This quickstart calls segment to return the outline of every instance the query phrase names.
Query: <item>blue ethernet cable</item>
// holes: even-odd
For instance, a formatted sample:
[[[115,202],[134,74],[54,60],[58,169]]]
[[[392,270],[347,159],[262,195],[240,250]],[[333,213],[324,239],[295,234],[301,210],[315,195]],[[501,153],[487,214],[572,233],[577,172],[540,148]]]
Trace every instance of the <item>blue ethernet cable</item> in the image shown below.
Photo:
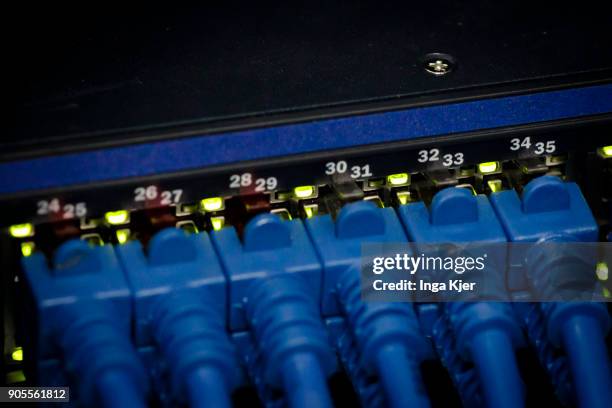
[[[80,402],[87,406],[120,407],[145,407],[148,389],[147,376],[138,355],[131,342],[130,333],[130,319],[131,315],[130,292],[111,246],[94,247],[82,240],[71,240],[59,247],[53,259],[53,266],[49,267],[45,256],[39,252],[23,259],[23,270],[37,309],[37,349],[35,353],[39,366],[52,359],[60,359],[68,375],[76,384],[76,396]],[[57,384],[56,373],[44,372],[39,380],[40,384]]]
[[[564,246],[564,251],[544,250],[547,242],[596,242],[598,238],[598,226],[578,186],[551,176],[543,176],[531,181],[524,189],[521,197],[513,190],[494,193],[490,199],[510,241],[536,243],[523,260],[522,269],[534,293],[544,296],[549,295],[550,287],[556,276],[570,277],[573,283],[584,284],[587,280],[595,281],[594,259],[585,259],[583,253],[578,253],[569,246]],[[609,357],[604,339],[610,329],[611,321],[605,305],[600,302],[543,302],[539,307],[543,315],[547,338],[555,347],[563,349],[567,354],[579,406],[592,408],[612,406],[612,376]]]
[[[327,378],[336,367],[336,360],[320,315],[318,302],[321,278],[321,267],[303,226],[300,220],[284,221],[272,214],[259,214],[245,226],[242,243],[235,229],[229,226],[211,235],[229,283],[229,325],[232,332],[251,331],[258,355],[249,358],[261,357],[261,366],[250,374],[254,383],[282,391],[289,406],[293,408],[331,407],[332,403],[327,385]],[[259,386],[261,396],[265,403],[266,394]]]
[[[557,399],[565,406],[576,406],[576,399],[568,364],[567,357],[557,352],[556,348],[548,339],[546,329],[545,318],[538,303],[524,302],[514,302],[513,304],[517,317],[521,320],[528,338],[529,344],[535,351],[542,367],[547,373]]]
[[[133,292],[135,315],[136,341],[139,347],[155,346],[162,355],[165,366],[169,367],[172,397],[172,403],[188,403],[192,407],[210,407],[231,408],[231,392],[238,384],[240,370],[236,351],[225,328],[226,312],[226,280],[207,233],[190,234],[178,228],[168,228],[159,232],[149,241],[146,254],[140,242],[132,241],[115,248]]]
[[[355,339],[351,329],[341,317],[326,318],[326,322],[331,338],[335,340],[336,350],[339,360],[355,391],[363,407],[379,407],[385,405],[385,398],[381,384],[377,381],[372,381],[372,377],[368,375],[361,363],[361,359]]]
[[[405,227],[410,240],[415,242],[419,251],[429,252],[447,244],[456,244],[456,253],[470,253],[481,247],[489,256],[485,272],[489,275],[480,280],[479,285],[488,284],[484,294],[482,288],[476,296],[480,297],[484,295],[488,302],[471,302],[465,297],[459,298],[469,302],[447,302],[443,307],[458,349],[463,358],[474,363],[486,405],[492,407],[516,407],[524,405],[525,394],[515,355],[515,349],[523,343],[521,329],[510,305],[499,300],[509,300],[504,283],[505,253],[494,246],[506,243],[506,237],[486,196],[482,195],[475,196],[469,189],[451,187],[440,191],[435,195],[429,210],[423,202],[410,203],[399,207],[398,212]],[[447,347],[451,345],[448,338],[439,338]],[[473,390],[470,384],[464,384],[468,389]],[[475,396],[465,395],[470,401]],[[452,354],[452,349],[443,352]],[[445,358],[450,362],[453,358]]]
[[[463,356],[459,351],[449,316],[445,311],[442,304],[432,303],[422,303],[417,306],[419,321],[424,332],[431,337],[440,360],[443,365],[447,369],[464,405],[469,407],[474,406],[484,406],[480,382],[478,380],[478,374],[471,363],[465,360]]]
[[[387,404],[392,407],[428,407],[430,403],[421,378],[419,367],[420,362],[430,356],[433,351],[421,332],[412,305],[404,303],[374,302],[364,302],[361,298],[360,269],[362,243],[407,243],[406,237],[393,208],[380,209],[370,202],[363,201],[349,204],[342,208],[335,222],[330,215],[319,216],[306,220],[307,229],[322,261],[324,270],[322,301],[323,314],[327,316],[342,314],[345,318],[357,345],[362,365],[367,373],[378,378],[383,388]]]

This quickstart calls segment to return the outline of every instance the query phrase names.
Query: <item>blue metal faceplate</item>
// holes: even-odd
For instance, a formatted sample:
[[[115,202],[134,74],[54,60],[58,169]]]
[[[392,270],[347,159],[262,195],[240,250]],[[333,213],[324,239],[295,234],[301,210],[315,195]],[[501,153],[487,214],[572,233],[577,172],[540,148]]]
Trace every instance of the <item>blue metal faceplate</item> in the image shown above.
[[[231,163],[388,142],[393,142],[440,135],[588,116],[612,112],[612,85],[603,85],[417,108],[258,129],[200,136],[111,148],[10,162],[0,163],[0,194],[113,180],[187,170]]]

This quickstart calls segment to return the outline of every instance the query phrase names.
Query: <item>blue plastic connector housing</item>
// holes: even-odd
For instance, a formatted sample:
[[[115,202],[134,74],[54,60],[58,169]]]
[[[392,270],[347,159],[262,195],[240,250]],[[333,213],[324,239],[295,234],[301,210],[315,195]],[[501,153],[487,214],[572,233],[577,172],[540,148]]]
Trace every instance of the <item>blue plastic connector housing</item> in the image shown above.
[[[490,200],[501,222],[509,241],[530,243],[556,239],[567,239],[585,242],[596,242],[598,237],[598,228],[589,207],[578,186],[574,183],[566,183],[554,176],[542,176],[529,183],[524,189],[521,198],[514,189],[491,194]],[[527,271],[522,267],[524,255],[516,250],[512,255],[510,263],[513,267],[508,272],[508,288],[513,291],[529,289]]]
[[[111,246],[92,247],[84,241],[74,240],[64,244],[56,251],[51,268],[42,252],[23,259],[23,270],[37,309],[38,330],[36,360],[43,365],[45,360],[56,358],[63,361],[63,367],[76,386],[78,398],[85,406],[130,407],[146,406],[148,384],[147,376],[138,355],[131,342],[130,327],[132,313],[129,288]],[[42,377],[38,383],[57,385],[55,379]]]
[[[205,403],[209,406],[231,407],[231,391],[237,385],[239,376],[239,365],[236,351],[225,328],[226,316],[226,280],[207,233],[191,234],[177,228],[168,228],[156,234],[151,240],[145,253],[140,242],[131,241],[116,248],[133,293],[134,300],[136,341],[139,347],[156,346],[170,372],[173,401],[185,403],[189,401],[192,407]]]
[[[320,316],[319,305],[321,274],[321,266],[300,220],[284,221],[272,214],[260,214],[250,221],[245,228],[242,243],[234,227],[228,227],[214,233],[212,237],[229,282],[230,315],[229,324],[233,331],[249,329],[254,337],[254,345],[261,358],[263,368],[253,370],[250,374],[261,373],[263,378],[253,378],[254,383],[261,383],[278,390],[284,390],[290,407],[331,406],[331,401],[326,382],[327,376],[336,368],[336,360],[326,331]]]
[[[482,386],[481,389],[488,406],[505,407],[520,406],[524,404],[524,388],[519,373],[514,350],[524,344],[521,329],[509,304],[498,302],[461,302],[444,304],[447,319],[455,339],[456,346],[464,358],[474,363]],[[502,277],[501,281],[488,290],[487,296],[499,300],[510,299],[503,284],[503,275],[496,269],[505,267],[505,248],[490,247],[486,245],[506,243],[506,238],[502,228],[486,196],[482,195],[476,196],[468,189],[451,187],[438,192],[433,199],[429,210],[422,201],[401,206],[398,210],[400,217],[406,228],[409,238],[418,244],[429,244],[466,243],[472,246],[482,244],[485,249],[490,248],[494,251],[495,261],[485,271]],[[461,365],[453,364],[452,350],[444,350],[449,370],[463,372]],[[447,348],[453,346],[448,338],[438,336],[437,340],[446,344]],[[465,401],[476,399],[461,389]],[[463,387],[473,390],[472,386],[464,384]],[[437,330],[442,330],[439,324]]]
[[[315,299],[319,299],[321,282],[321,266],[303,225],[301,220],[283,221],[278,217],[267,213],[252,219],[245,228],[242,242],[235,229],[230,227],[212,233],[211,237],[227,275],[229,287],[229,326],[232,331],[239,331],[247,328],[245,302],[252,298],[250,290],[254,282],[262,282],[274,276],[289,274],[304,282],[304,291],[310,294]]]
[[[337,285],[341,281],[340,276],[348,269],[361,266],[362,243],[407,243],[406,236],[393,208],[378,209],[372,202],[359,202],[344,206],[335,221],[328,215],[315,217],[305,221],[308,231],[321,258],[324,268],[322,287],[322,311],[325,316],[331,316],[338,315],[341,311],[337,290]],[[356,270],[357,276],[360,270]]]
[[[492,194],[492,202],[510,240],[516,242],[596,242],[598,235],[598,226],[578,186],[574,183],[567,183],[555,177],[543,176],[531,181],[525,188],[520,199],[514,190]],[[563,348],[568,356],[579,405],[587,407],[612,407],[612,374],[610,370],[610,361],[604,339],[610,329],[611,321],[604,304],[593,302],[554,303],[540,305],[548,340],[555,346]],[[536,245],[524,260],[524,268],[534,291],[546,291],[546,274],[559,274],[559,268],[572,268],[566,272],[575,274],[578,280],[584,275],[594,275],[594,268],[588,268],[589,263],[582,260],[570,250],[541,256]]]
[[[412,305],[403,303],[365,302],[361,300],[360,270],[362,243],[408,243],[394,209],[380,209],[370,202],[363,201],[346,205],[340,212],[335,222],[330,215],[319,216],[306,220],[307,228],[322,261],[324,269],[322,308],[325,315],[339,314],[343,315],[353,336],[364,371],[379,378],[388,405],[392,407],[410,406],[419,407],[429,406],[429,400],[423,385],[419,368],[420,362],[431,356],[431,347],[420,331]]]
[[[410,240],[416,243],[416,247],[419,251],[442,255],[446,254],[451,255],[477,251],[485,251],[487,268],[482,272],[488,274],[487,280],[479,283],[480,289],[478,295],[485,295],[489,298],[496,298],[500,300],[508,299],[505,283],[506,249],[503,244],[507,242],[505,234],[487,197],[483,195],[474,196],[469,189],[451,187],[438,192],[433,198],[429,210],[423,202],[410,203],[399,207],[398,212]],[[458,278],[456,274],[451,273],[450,278]],[[450,248],[447,244],[453,244]],[[475,270],[469,273],[475,274]],[[486,294],[484,286],[486,282]]]
[[[577,184],[570,182],[564,182],[557,177],[549,176],[543,176],[533,180],[526,185],[520,198],[515,190],[507,190],[492,194],[490,199],[509,240],[513,242],[536,242],[560,235],[573,237],[576,241],[587,242],[598,242],[598,227],[588,205]]]
[[[483,195],[474,196],[469,189],[451,187],[438,192],[433,199],[429,210],[423,201],[412,203],[398,207],[399,216],[406,228],[410,240],[419,243],[503,243],[507,242],[503,229],[487,197]]]
[[[595,266],[595,259],[587,259],[588,251],[573,251],[569,245],[553,247],[546,243],[598,242],[598,226],[579,188],[575,183],[565,182],[554,176],[543,176],[533,180],[525,186],[521,197],[513,190],[491,194],[491,202],[503,226],[509,241],[519,243],[532,243],[532,245],[512,248],[511,261],[512,268],[509,272],[508,283],[511,290],[534,290],[547,299],[547,294],[556,275],[563,274],[567,277],[573,276],[577,279],[596,281],[590,265]],[[557,258],[564,259],[562,263],[555,266],[553,271],[548,266],[555,264]],[[594,258],[596,251],[591,251]]]

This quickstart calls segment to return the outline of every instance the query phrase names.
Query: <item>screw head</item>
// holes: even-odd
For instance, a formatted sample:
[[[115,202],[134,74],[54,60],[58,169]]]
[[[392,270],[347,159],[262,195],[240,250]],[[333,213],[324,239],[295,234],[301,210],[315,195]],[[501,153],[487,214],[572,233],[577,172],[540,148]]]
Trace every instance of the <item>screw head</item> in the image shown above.
[[[454,58],[450,55],[439,53],[433,53],[427,55],[424,59],[423,66],[424,70],[428,73],[437,76],[442,76],[447,74],[453,71],[455,64]]]

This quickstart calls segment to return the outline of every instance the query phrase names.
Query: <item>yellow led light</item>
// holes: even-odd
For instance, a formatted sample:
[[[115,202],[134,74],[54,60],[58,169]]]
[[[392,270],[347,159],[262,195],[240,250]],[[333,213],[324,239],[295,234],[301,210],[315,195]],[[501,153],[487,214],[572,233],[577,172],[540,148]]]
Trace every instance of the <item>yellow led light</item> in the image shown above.
[[[290,199],[291,199],[292,194],[291,192],[283,191],[278,191],[274,193],[275,200],[280,202],[289,200]]]
[[[202,209],[207,212],[212,212],[219,211],[223,209],[224,209],[224,201],[222,197],[213,197],[209,198],[201,199],[200,204]]]
[[[278,208],[280,209],[275,209],[271,210],[271,214],[274,214],[280,217],[281,219],[286,220],[292,220],[292,217],[290,213],[287,209],[283,208]]]
[[[318,205],[314,204],[315,205],[306,205],[303,207],[307,218],[311,218],[317,214],[318,212]]]
[[[384,184],[384,179],[370,179],[372,180],[368,180],[367,185],[370,188],[378,188],[383,186]]]
[[[409,191],[400,191],[396,193],[397,197],[397,198],[400,204],[403,205],[407,204],[410,200],[411,196]]]
[[[459,176],[464,177],[470,177],[474,174],[474,170],[473,169],[468,167],[464,167],[459,169]]]
[[[482,174],[488,174],[493,173],[498,171],[500,167],[500,163],[496,161],[491,161],[493,162],[485,162],[478,164],[478,171]]]
[[[496,192],[501,191],[502,187],[502,182],[503,181],[495,179],[497,180],[488,180],[487,183],[488,186],[491,191],[491,192],[495,193]]]
[[[123,244],[127,242],[129,240],[130,236],[131,233],[129,229],[120,229],[116,231],[116,237],[119,244]]]
[[[404,185],[409,183],[410,179],[410,175],[407,173],[397,173],[399,174],[394,174],[387,176],[387,184],[391,185],[392,186]]]
[[[175,214],[178,216],[182,216],[191,214],[195,212],[198,208],[197,204],[178,204],[175,210]]]
[[[223,228],[225,224],[225,220],[224,217],[211,217],[210,219],[213,229],[213,230],[217,231],[222,229]]]
[[[17,361],[23,361],[23,351],[22,347],[15,347],[12,352],[11,355],[12,360]]]
[[[108,224],[113,225],[119,225],[128,223],[130,218],[129,213],[127,210],[121,210],[117,211],[107,212],[105,215],[105,220]]]
[[[604,158],[608,158],[612,157],[612,145],[610,146],[605,146],[600,149],[599,148],[600,153]]]
[[[10,235],[14,238],[20,238],[29,237],[34,235],[34,228],[32,224],[28,223],[23,223],[25,224],[19,224],[10,226],[9,231]]]
[[[315,194],[315,187],[313,186],[300,186],[295,188],[294,187],[293,194],[294,192],[294,197],[301,199],[303,199],[311,197]]]
[[[25,257],[29,257],[33,253],[35,249],[35,245],[34,242],[22,242],[20,248],[21,246],[21,252],[24,258]]]
[[[83,234],[80,239],[86,241],[89,245],[96,246],[102,246],[105,244],[104,241],[100,235],[100,234],[96,233],[93,233],[89,234]]]
[[[11,384],[25,382],[26,380],[23,370],[19,370],[15,371],[7,372],[6,377],[6,382],[7,384]]]
[[[596,266],[596,274],[599,280],[602,281],[607,281],[609,276],[609,271],[607,263],[603,262],[598,262]]]

